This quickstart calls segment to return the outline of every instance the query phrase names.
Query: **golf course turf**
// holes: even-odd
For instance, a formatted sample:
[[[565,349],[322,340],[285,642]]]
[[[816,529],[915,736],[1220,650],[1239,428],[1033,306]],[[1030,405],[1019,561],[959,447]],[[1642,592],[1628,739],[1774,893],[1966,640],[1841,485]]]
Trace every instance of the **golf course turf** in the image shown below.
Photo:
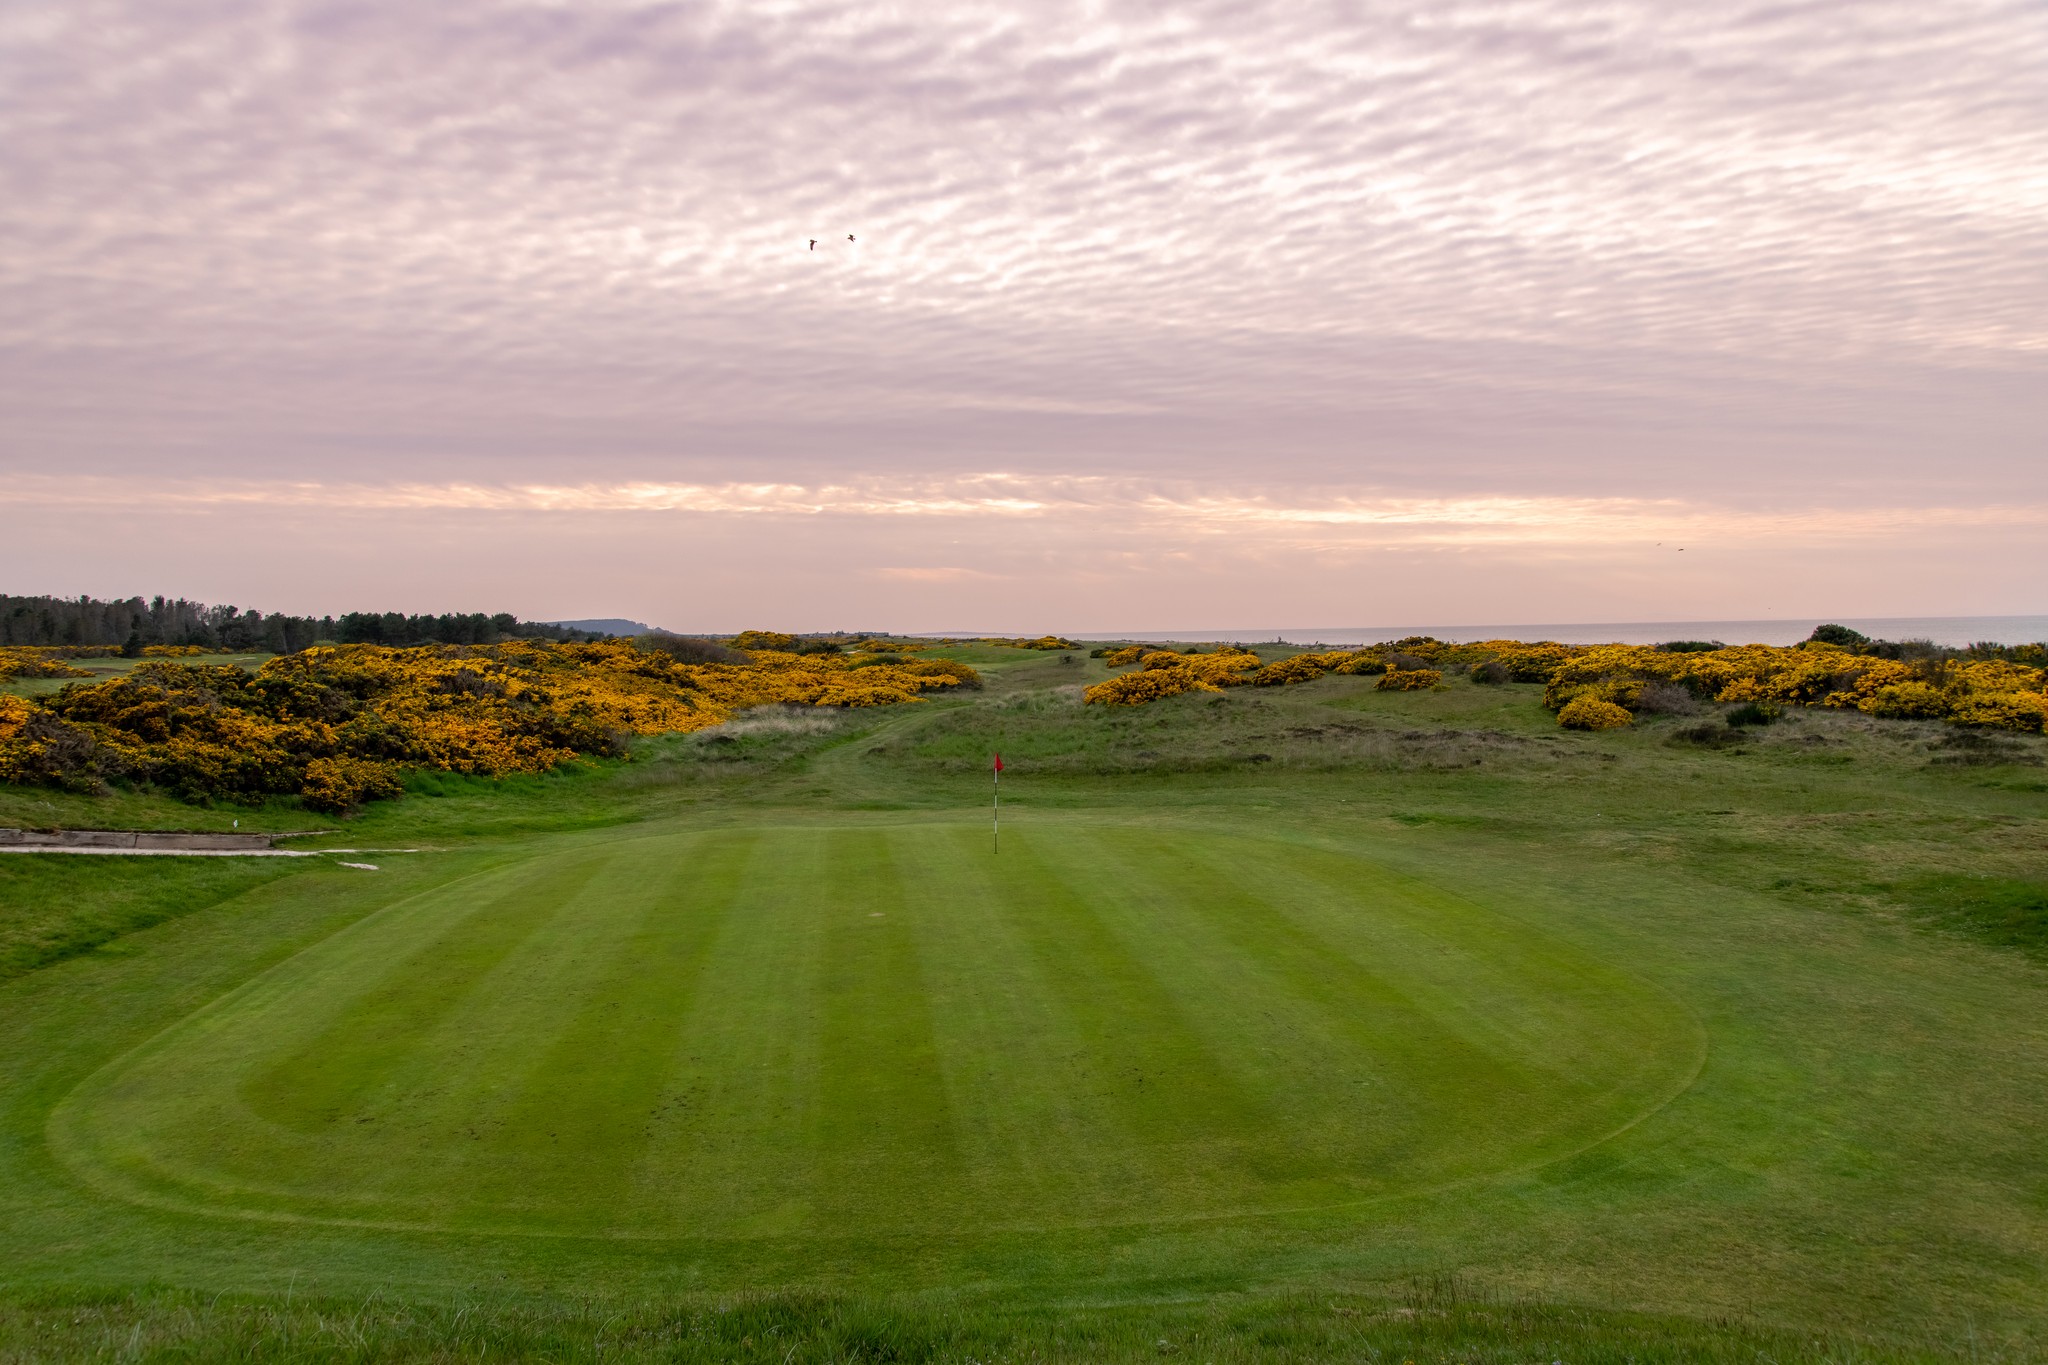
[[[1066,821],[1016,831],[998,859],[985,829],[952,822],[752,829],[615,840],[494,869],[385,910],[278,966],[96,1075],[58,1112],[57,1152],[83,1178],[114,1193],[198,1211],[361,1221],[385,1226],[672,1237],[829,1236],[1163,1222],[1359,1203],[1553,1160],[1622,1129],[1681,1089],[1699,1066],[1700,1029],[1671,997],[1535,928],[1320,849],[1187,831]]]
[[[2035,741],[2002,766],[1940,766],[1937,728],[1814,713],[1712,750],[1685,743],[1675,721],[1602,736],[1561,734],[1528,687],[1388,695],[1355,678],[1107,713],[1071,697],[1099,669],[983,648],[984,695],[648,744],[636,758],[507,784],[439,778],[338,828],[329,845],[374,850],[226,879],[138,859],[0,858],[0,903],[64,950],[22,957],[0,995],[0,1352],[7,1358],[416,1358],[1113,1359],[1183,1350],[1216,1359],[2037,1358],[2048,1321],[2048,981],[2032,923],[2048,818]],[[989,840],[987,751],[1009,759],[1001,853]],[[41,890],[78,900],[85,930],[65,939]],[[114,796],[101,809],[167,819],[157,798]],[[308,827],[300,811],[239,811],[246,824]]]

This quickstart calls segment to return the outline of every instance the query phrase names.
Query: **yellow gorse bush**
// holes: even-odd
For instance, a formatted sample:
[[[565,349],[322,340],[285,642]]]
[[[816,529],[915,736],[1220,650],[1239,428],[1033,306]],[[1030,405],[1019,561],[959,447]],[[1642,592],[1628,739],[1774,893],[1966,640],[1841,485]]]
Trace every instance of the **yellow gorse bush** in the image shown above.
[[[1139,661],[1145,673],[1164,672],[1185,674],[1206,690],[1242,685],[1254,676],[1260,662],[1255,653],[1229,646],[1220,646],[1215,652],[1183,654],[1168,650],[1156,650],[1143,653]]]
[[[2048,697],[2039,693],[2012,691],[1965,693],[1954,699],[1948,718],[1956,724],[2001,728],[2037,733],[2048,727]]]
[[[1631,713],[1623,707],[1588,694],[1582,694],[1564,706],[1558,713],[1559,724],[1566,728],[1594,731],[1600,731],[1627,727],[1634,721]]]
[[[344,756],[312,759],[307,765],[300,795],[307,805],[323,810],[345,810],[369,800],[395,797],[402,793],[404,787],[393,766]]]
[[[794,635],[778,632],[755,630],[745,630],[733,637],[732,646],[737,649],[749,651],[763,650],[787,652],[794,652],[798,647],[798,640]]]
[[[1083,694],[1084,702],[1109,706],[1138,705],[1189,692],[1219,692],[1220,688],[1197,677],[1191,669],[1149,669],[1116,676],[1086,689]]]
[[[1831,646],[1811,643],[1796,647],[1749,645],[1687,654],[1640,646],[1600,646],[1575,651],[1555,669],[1546,688],[1545,703],[1557,710],[1583,694],[1625,707],[1634,705],[1645,683],[1669,681],[1715,701],[1821,706],[1895,718],[1944,719],[1957,723],[2040,732],[2048,670],[2003,660],[1931,660],[1916,664],[1871,658]]]
[[[0,649],[0,684],[19,678],[85,678],[94,676],[91,672],[66,663],[44,651],[25,649]]]
[[[1202,655],[1181,656],[1182,666],[1200,681],[1216,687],[1243,686],[1254,677],[1261,666],[1260,658],[1254,652],[1220,645],[1214,652]]]
[[[745,664],[694,664],[618,641],[572,645],[520,640],[492,646],[330,646],[272,658],[257,670],[147,662],[123,678],[71,687],[37,704],[10,698],[0,739],[0,778],[90,787],[112,776],[146,780],[196,798],[297,794],[317,808],[335,809],[398,792],[398,772],[421,768],[488,776],[545,770],[582,754],[620,754],[627,736],[704,729],[750,707],[772,704],[849,707],[912,703],[925,694],[980,682],[972,668],[943,659],[858,667],[842,656],[759,651]]]
[[[0,782],[27,784],[63,783],[66,772],[74,765],[86,743],[52,720],[31,701],[19,697],[0,695]]]
[[[2048,728],[2048,668],[2009,659],[1932,658],[1908,662],[1875,658],[1816,641],[1792,647],[1755,645],[1686,651],[1620,644],[1589,646],[1498,640],[1459,645],[1416,637],[1365,650],[1298,654],[1261,667],[1252,653],[1223,645],[1210,655],[1186,655],[1132,645],[1104,655],[1112,667],[1139,663],[1146,674],[1179,674],[1209,689],[1240,684],[1283,686],[1336,675],[1384,674],[1377,687],[1393,692],[1440,685],[1444,668],[1498,660],[1514,681],[1545,684],[1544,705],[1560,713],[1583,697],[1630,713],[1649,683],[1678,685],[1707,700],[1853,709],[1884,718],[1947,720],[1955,724],[2040,732]],[[1191,689],[1154,684],[1090,688],[1087,700],[1130,705]],[[1394,665],[1393,658],[1427,661],[1429,669]]]
[[[1302,653],[1260,667],[1251,680],[1256,686],[1276,686],[1314,680],[1335,669],[1350,663],[1354,657],[1351,652]]]
[[[1409,669],[1389,668],[1377,681],[1374,689],[1382,691],[1403,691],[1426,690],[1440,685],[1443,677],[1441,670],[1433,669]]]

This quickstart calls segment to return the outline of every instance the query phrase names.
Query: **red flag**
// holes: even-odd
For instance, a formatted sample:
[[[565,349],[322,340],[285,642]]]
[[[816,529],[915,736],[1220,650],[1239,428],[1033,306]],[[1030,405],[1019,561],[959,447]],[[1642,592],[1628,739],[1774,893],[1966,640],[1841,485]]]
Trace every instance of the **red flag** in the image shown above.
[[[995,754],[993,762],[993,770],[998,773],[1005,769],[1000,754]]]

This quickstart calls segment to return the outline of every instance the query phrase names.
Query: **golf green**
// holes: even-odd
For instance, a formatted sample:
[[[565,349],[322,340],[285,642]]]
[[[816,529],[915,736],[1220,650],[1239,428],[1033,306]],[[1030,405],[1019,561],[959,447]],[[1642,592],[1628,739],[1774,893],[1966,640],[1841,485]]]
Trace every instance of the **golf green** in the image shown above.
[[[1337,851],[1187,828],[1074,819],[1016,832],[992,855],[986,829],[951,823],[800,825],[577,841],[397,903],[279,964],[101,1069],[54,1111],[48,1132],[62,1161],[93,1186],[148,1205],[246,1217],[415,1228],[664,1238],[807,1237],[1131,1223],[1262,1214],[1383,1199],[1554,1160],[1611,1136],[1683,1089],[1700,1064],[1701,1029],[1674,1001],[1643,981],[1528,924]]]

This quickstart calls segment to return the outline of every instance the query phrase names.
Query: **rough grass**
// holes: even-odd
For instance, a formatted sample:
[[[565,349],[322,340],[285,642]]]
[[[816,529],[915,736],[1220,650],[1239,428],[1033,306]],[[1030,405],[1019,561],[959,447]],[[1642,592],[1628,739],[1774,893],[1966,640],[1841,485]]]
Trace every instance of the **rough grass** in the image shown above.
[[[292,872],[285,859],[128,857],[56,854],[0,854],[0,980],[100,948],[139,930],[219,902]]]
[[[1490,728],[1416,727],[1359,715],[1335,714],[1308,698],[1262,693],[1188,694],[1137,708],[1083,706],[1079,687],[1065,687],[960,706],[870,749],[869,754],[948,774],[982,770],[995,749],[1035,774],[1078,775],[1216,773],[1247,765],[1269,765],[1280,770],[1414,770],[1474,766],[1508,757],[1539,763],[1555,757],[1552,737]]]
[[[2041,956],[2048,956],[2048,881],[2032,878],[1956,875],[1940,875],[1918,879],[1895,890],[1909,912],[1938,927],[2001,946],[2016,948]]]

